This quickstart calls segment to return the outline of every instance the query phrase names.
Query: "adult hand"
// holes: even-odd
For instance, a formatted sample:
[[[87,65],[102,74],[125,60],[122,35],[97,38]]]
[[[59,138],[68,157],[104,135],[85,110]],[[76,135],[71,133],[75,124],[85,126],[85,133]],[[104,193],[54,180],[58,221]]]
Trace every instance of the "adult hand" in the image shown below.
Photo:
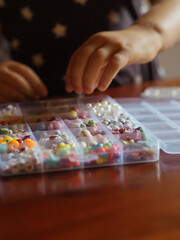
[[[161,47],[161,38],[159,34],[153,28],[137,25],[133,25],[125,30],[119,31],[115,31],[101,32],[93,35],[79,48],[75,52],[72,56],[69,63],[66,74],[66,88],[67,92],[72,92],[73,90],[77,93],[86,92],[84,93],[90,94],[97,88],[101,91],[106,90],[113,79],[120,70],[124,67],[130,64],[137,63],[145,63],[151,61],[157,54]]]

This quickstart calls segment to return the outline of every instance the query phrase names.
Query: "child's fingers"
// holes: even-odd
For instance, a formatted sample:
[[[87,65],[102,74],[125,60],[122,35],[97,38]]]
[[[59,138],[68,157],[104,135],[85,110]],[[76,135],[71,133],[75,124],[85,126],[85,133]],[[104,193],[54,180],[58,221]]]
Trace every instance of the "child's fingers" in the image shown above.
[[[0,69],[0,81],[5,84],[8,85],[13,88],[17,91],[25,96],[29,97],[30,99],[34,99],[36,98],[36,94],[35,92],[29,84],[24,77],[17,73],[12,71],[11,70],[7,68],[2,68],[4,69]]]
[[[7,100],[18,101],[23,101],[27,100],[26,96],[21,93],[15,89],[8,85],[2,82],[0,82],[1,96],[3,98]]]
[[[13,62],[7,67],[13,71],[14,71],[25,78],[29,84],[33,89],[36,93],[36,95],[38,95],[42,97],[46,96],[48,92],[46,87],[42,82],[38,76],[32,69],[25,65],[17,62]]]
[[[2,96],[0,96],[0,103],[5,103],[10,102],[9,99]]]
[[[109,60],[108,64],[105,69],[99,82],[98,87],[99,90],[102,91],[106,90],[111,82],[117,74],[122,68],[128,64],[129,60],[129,55],[127,51],[122,51],[114,54]]]

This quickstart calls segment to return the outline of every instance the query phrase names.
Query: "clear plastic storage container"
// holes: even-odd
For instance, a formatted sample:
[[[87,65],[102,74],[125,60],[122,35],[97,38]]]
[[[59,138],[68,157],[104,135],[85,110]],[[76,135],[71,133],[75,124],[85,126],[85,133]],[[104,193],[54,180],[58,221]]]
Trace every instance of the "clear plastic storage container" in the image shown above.
[[[114,99],[110,97],[101,95],[96,97],[81,97],[70,99],[63,99],[14,104],[10,105],[0,105],[0,174],[6,176],[67,170],[82,169],[93,167],[109,166],[151,162],[158,160],[160,148],[166,152],[171,153],[180,153],[180,115],[178,111],[180,104],[179,100],[164,100],[136,98],[122,99],[124,98]]]

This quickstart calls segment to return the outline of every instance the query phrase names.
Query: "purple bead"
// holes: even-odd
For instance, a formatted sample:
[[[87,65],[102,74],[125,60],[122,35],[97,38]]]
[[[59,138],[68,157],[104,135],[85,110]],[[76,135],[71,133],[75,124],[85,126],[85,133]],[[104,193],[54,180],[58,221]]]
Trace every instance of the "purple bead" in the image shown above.
[[[114,153],[114,157],[115,159],[119,159],[120,158],[120,154],[118,153]]]
[[[23,141],[28,138],[31,139],[32,139],[31,136],[32,135],[27,135],[22,138]]]

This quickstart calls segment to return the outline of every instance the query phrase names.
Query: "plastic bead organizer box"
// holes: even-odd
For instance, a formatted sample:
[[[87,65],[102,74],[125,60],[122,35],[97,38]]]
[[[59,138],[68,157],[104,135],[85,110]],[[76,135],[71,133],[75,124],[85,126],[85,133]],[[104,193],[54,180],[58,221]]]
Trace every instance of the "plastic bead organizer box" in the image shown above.
[[[24,103],[0,105],[0,176],[8,176],[57,171],[107,166],[151,162],[158,161],[160,148],[168,153],[180,153],[180,113],[176,110],[180,108],[180,100],[169,100],[165,99],[158,100],[138,98],[126,98],[112,99],[111,97],[102,95],[97,97],[85,97]]]

